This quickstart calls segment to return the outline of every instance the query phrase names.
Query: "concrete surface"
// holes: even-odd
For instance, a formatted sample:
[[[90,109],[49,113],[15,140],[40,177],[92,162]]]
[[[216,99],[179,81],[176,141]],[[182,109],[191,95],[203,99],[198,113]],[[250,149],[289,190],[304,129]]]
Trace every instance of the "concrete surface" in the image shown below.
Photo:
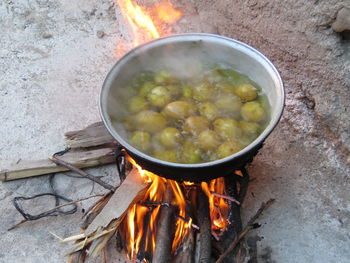
[[[268,198],[276,198],[276,203],[259,219],[263,226],[249,236],[248,241],[253,257],[252,262],[280,262],[341,263],[350,262],[350,200],[349,181],[350,118],[349,114],[350,92],[350,41],[330,29],[337,12],[342,6],[350,6],[348,1],[324,0],[314,1],[242,0],[234,1],[222,0],[184,1],[175,1],[176,6],[184,11],[184,16],[175,27],[175,32],[217,32],[243,41],[259,49],[270,58],[280,71],[285,84],[287,96],[285,112],[281,122],[249,169],[253,179],[242,211],[245,220]],[[1,62],[0,67],[0,152],[1,168],[20,159],[32,159],[43,158],[63,148],[63,131],[80,128],[99,119],[97,103],[102,81],[115,60],[115,50],[125,30],[123,22],[111,2],[105,0],[99,1],[5,0],[0,3]],[[81,213],[44,219],[26,224],[10,233],[5,229],[22,219],[10,202],[15,196],[37,194],[48,190],[48,177],[43,177],[0,184],[0,262],[62,262],[67,248],[50,235],[49,230],[63,237],[77,233]],[[91,190],[91,182],[57,174],[55,182],[59,192],[73,199],[88,195]],[[104,180],[116,182],[115,169],[111,166],[89,171],[95,174],[105,175]],[[36,209],[44,208],[46,204],[39,200]],[[81,207],[87,208],[93,200],[83,203]],[[96,186],[93,192],[98,193],[104,190]],[[101,30],[106,33],[102,38],[98,38]]]

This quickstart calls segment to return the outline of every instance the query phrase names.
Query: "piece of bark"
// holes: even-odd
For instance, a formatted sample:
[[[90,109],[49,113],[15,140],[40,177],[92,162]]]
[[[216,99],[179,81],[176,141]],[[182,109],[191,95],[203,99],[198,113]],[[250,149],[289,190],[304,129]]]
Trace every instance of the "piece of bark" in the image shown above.
[[[156,244],[152,262],[165,263],[169,262],[171,258],[171,254],[172,242],[174,238],[174,228],[175,224],[174,209],[172,206],[167,207],[166,205],[161,207],[160,215],[158,223],[158,229],[156,239]],[[172,199],[172,191],[168,181],[164,201],[170,203]]]
[[[84,148],[95,147],[103,145],[115,143],[115,140],[109,133],[102,122],[97,122],[92,124],[81,130],[73,131],[68,132],[64,134],[66,138],[66,146],[72,149],[77,148]]]
[[[198,209],[197,214],[198,222],[200,229],[200,241],[199,258],[199,262],[202,263],[209,263],[211,259],[211,224],[209,208],[209,203],[208,198],[205,194],[202,188],[198,188]]]
[[[25,178],[53,173],[60,172],[68,171],[69,169],[65,167],[58,165],[47,159],[43,160],[29,161],[22,161],[17,164],[13,165],[7,169],[0,171],[0,181],[8,181]],[[62,160],[75,166],[79,168],[87,168],[116,162],[115,161],[115,153],[112,148],[104,148],[95,150],[80,152],[69,152],[59,158]]]
[[[102,210],[96,217],[88,227],[85,232],[86,237],[87,236],[93,233],[97,229],[101,227],[104,228],[110,224],[112,220],[120,218],[124,215],[130,206],[131,205],[137,202],[144,197],[145,192],[147,188],[147,185],[141,177],[137,169],[135,167],[128,175],[124,181],[114,193],[111,197],[108,202]]]

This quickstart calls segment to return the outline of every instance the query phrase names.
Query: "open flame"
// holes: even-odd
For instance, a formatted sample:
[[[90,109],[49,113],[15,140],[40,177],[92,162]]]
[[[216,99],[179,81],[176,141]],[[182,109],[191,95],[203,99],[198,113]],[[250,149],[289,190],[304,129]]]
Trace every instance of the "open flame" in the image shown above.
[[[186,194],[185,189],[196,184],[188,182],[179,183],[175,181],[166,179],[144,169],[140,166],[129,156],[126,156],[129,162],[138,169],[140,176],[150,185],[143,200],[129,208],[122,230],[125,231],[125,238],[127,245],[128,259],[133,260],[139,259],[145,262],[149,262],[143,258],[138,258],[141,252],[141,256],[146,253],[152,255],[155,249],[158,219],[161,205],[164,203],[167,185],[170,186],[173,198],[168,204],[176,208],[176,212],[175,233],[172,245],[172,252],[175,252],[178,247],[185,238],[192,226],[193,218],[190,217],[187,212]],[[212,194],[213,192],[224,195],[225,193],[225,184],[223,178],[219,178],[200,185],[208,197],[210,210],[210,216],[212,223],[212,229],[218,237],[227,227],[227,219],[229,206],[224,199]],[[148,207],[147,204],[153,204]]]
[[[153,39],[158,38],[167,34],[171,33],[171,31],[163,29],[164,25],[169,25],[174,23],[182,16],[181,12],[173,7],[169,0],[164,0],[159,3],[147,8],[139,5],[134,1],[130,0],[115,0],[119,7],[123,15],[129,24],[132,30],[132,42],[133,47]]]

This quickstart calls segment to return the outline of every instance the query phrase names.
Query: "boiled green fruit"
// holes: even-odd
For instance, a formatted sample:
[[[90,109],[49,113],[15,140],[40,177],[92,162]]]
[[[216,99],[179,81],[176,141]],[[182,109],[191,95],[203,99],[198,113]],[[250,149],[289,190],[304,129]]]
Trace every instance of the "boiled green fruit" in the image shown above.
[[[183,143],[183,147],[181,150],[181,161],[184,163],[192,164],[194,163],[198,163],[202,162],[202,158],[201,157],[202,153],[201,150],[190,141],[188,140]]]
[[[184,125],[183,130],[188,133],[194,135],[196,135],[203,131],[207,129],[209,129],[210,123],[205,117],[201,116],[191,116],[186,119]]]
[[[264,120],[266,117],[266,113],[264,109],[259,102],[253,101],[252,102],[248,102],[243,105],[241,109],[241,115],[244,120],[249,121],[258,122]]]
[[[195,111],[195,107],[192,103],[185,101],[175,101],[170,103],[165,107],[163,112],[165,116],[176,119],[184,119],[194,114],[196,110]]]
[[[160,132],[159,139],[160,143],[165,147],[170,148],[174,148],[181,142],[182,138],[180,131],[178,129],[171,127],[167,127]]]
[[[128,103],[128,108],[129,112],[133,113],[137,113],[148,108],[148,103],[144,97],[138,96],[137,96],[130,98],[130,99]]]
[[[153,88],[147,96],[148,101],[153,105],[160,108],[164,107],[164,106],[170,102],[171,102],[171,94],[169,91],[169,90],[162,86],[158,86],[154,88]]]
[[[224,114],[227,114],[234,117],[238,117],[239,116],[242,105],[240,98],[233,94],[222,94],[215,102],[215,104],[219,110],[220,111]]]
[[[209,84],[208,82],[203,82],[198,84],[193,87],[193,98],[198,101],[201,102],[207,101],[213,98],[215,91],[214,87]]]
[[[178,162],[178,160],[176,152],[173,150],[155,150],[153,154],[153,155],[155,158],[169,162]]]
[[[207,118],[207,119],[211,121],[215,119],[219,116],[219,112],[215,104],[208,102],[204,103],[201,103],[198,108],[199,109],[199,113],[203,116]]]
[[[203,131],[199,134],[197,140],[198,147],[204,150],[213,150],[217,148],[220,144],[220,136],[214,131],[210,130],[207,130]]]
[[[235,141],[226,141],[226,142],[222,144],[218,147],[217,154],[218,158],[223,158],[233,154],[241,150],[242,149],[242,145]]]
[[[161,114],[157,112],[149,110],[145,110],[140,112],[135,116],[135,120],[134,122],[137,128],[148,132],[154,133],[163,129],[166,127],[167,122],[164,116]]]
[[[227,118],[221,118],[217,119],[213,122],[214,130],[224,139],[230,140],[233,139],[238,139],[242,134],[242,130],[240,129],[237,121],[233,119]]]
[[[203,74],[198,74],[200,70],[193,70],[197,73],[189,78],[189,72],[171,72],[167,70],[152,72],[148,71],[137,75],[125,84],[118,95],[121,101],[126,100],[127,114],[122,111],[122,117],[111,116],[112,122],[119,129],[118,122],[122,121],[123,127],[122,131],[126,133],[129,143],[138,149],[158,159],[170,162],[192,164],[212,161],[234,154],[248,145],[259,136],[268,123],[269,117],[269,102],[267,96],[261,92],[260,88],[246,76],[231,69],[219,67],[215,64],[215,69],[207,70],[203,64]],[[187,78],[179,79],[180,75]]]
[[[136,131],[131,134],[130,142],[133,146],[142,151],[146,151],[150,150],[152,146],[151,143],[151,136],[148,132],[140,131]]]
[[[246,83],[244,84],[238,85],[234,90],[235,94],[241,98],[241,100],[245,102],[254,100],[257,96],[257,90],[252,84]]]

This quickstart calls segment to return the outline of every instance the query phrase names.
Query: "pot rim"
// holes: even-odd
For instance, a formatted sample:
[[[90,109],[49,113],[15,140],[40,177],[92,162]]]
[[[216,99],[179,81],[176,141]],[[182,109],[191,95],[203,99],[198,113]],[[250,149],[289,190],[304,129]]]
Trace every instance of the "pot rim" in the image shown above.
[[[140,157],[160,165],[179,168],[199,168],[208,167],[231,161],[232,161],[237,157],[241,156],[255,148],[266,139],[277,125],[282,115],[285,101],[285,93],[283,83],[279,73],[271,61],[263,54],[254,48],[240,41],[224,36],[206,33],[184,33],[182,34],[176,34],[156,39],[140,45],[132,49],[115,63],[107,75],[103,83],[100,93],[99,107],[100,115],[105,126],[111,135],[127,150]],[[210,39],[224,42],[227,46],[229,43],[231,47],[254,56],[257,59],[269,66],[269,71],[272,78],[278,89],[280,89],[280,96],[278,102],[276,102],[277,108],[278,106],[276,117],[272,119],[262,133],[252,142],[247,146],[238,152],[224,158],[209,162],[193,164],[175,163],[165,161],[155,158],[140,151],[131,145],[118,134],[113,127],[107,113],[107,106],[104,99],[110,89],[110,81],[115,78],[119,70],[128,60],[131,57],[139,55],[149,48],[163,44],[170,43],[177,40],[184,41],[205,41],[205,39]]]

